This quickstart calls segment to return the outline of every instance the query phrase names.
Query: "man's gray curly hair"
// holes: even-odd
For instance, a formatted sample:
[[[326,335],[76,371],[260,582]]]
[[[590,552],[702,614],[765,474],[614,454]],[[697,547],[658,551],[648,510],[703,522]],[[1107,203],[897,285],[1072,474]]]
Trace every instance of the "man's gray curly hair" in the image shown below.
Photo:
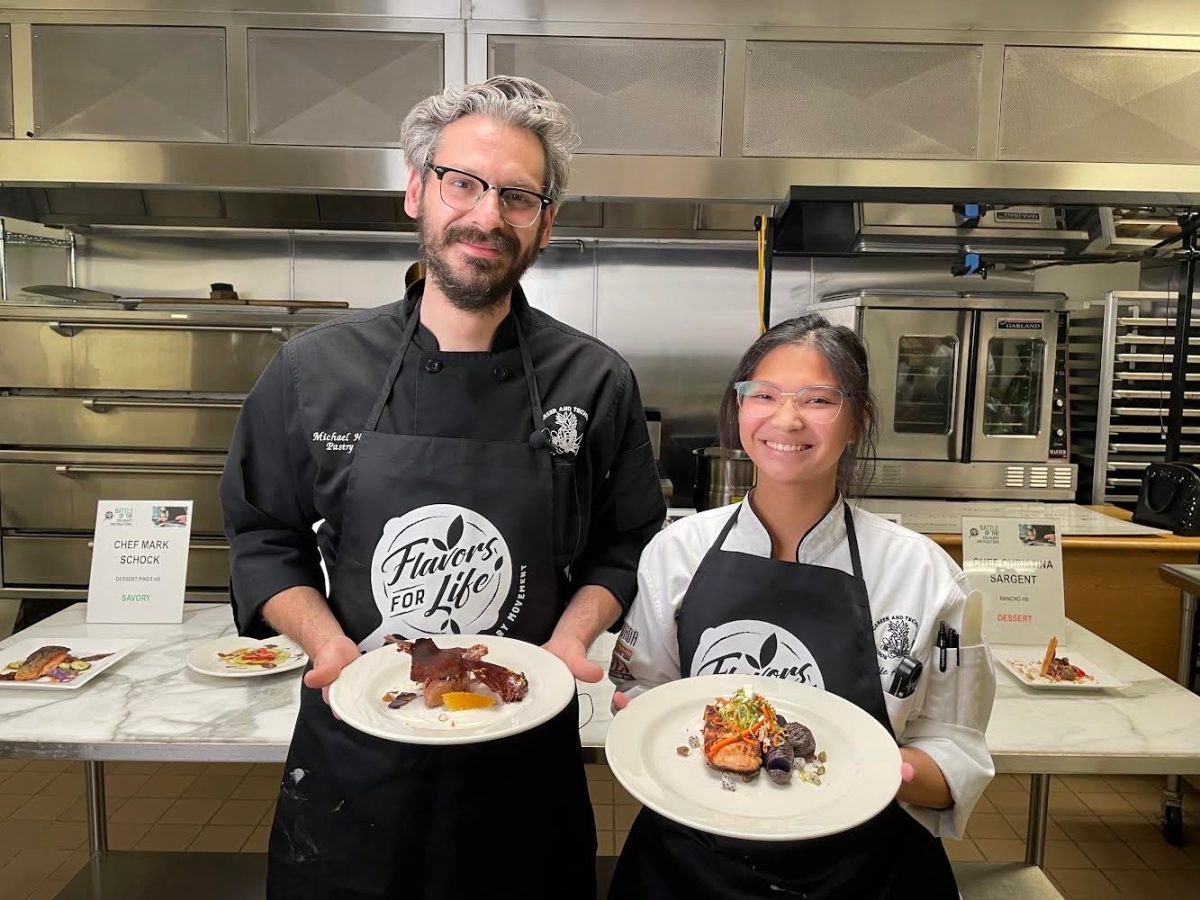
[[[518,76],[496,75],[481,83],[450,87],[418,103],[404,119],[401,129],[401,140],[409,165],[425,177],[425,167],[432,164],[442,130],[451,123],[467,115],[478,114],[531,131],[540,140],[545,153],[545,183],[541,186],[556,208],[562,203],[569,178],[571,155],[580,142],[569,109],[554,100],[549,91],[535,81]]]

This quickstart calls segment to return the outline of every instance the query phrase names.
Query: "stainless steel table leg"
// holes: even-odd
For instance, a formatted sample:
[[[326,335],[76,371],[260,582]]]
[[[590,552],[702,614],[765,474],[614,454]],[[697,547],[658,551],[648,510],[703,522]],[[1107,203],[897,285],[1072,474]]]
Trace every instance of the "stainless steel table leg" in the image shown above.
[[[85,761],[85,790],[87,809],[87,825],[90,853],[94,857],[107,851],[108,847],[104,771],[103,763],[98,761]]]
[[[1189,691],[1193,689],[1194,642],[1197,610],[1197,596],[1182,590],[1180,595],[1181,613],[1177,681]],[[1178,846],[1183,843],[1182,800],[1182,778],[1178,775],[1168,775],[1162,796],[1161,805],[1162,812],[1161,827],[1168,843]]]
[[[1030,797],[1026,845],[1026,863],[1041,868],[1044,862],[1045,846],[1048,819],[1051,776],[1047,774],[1032,774],[1030,782]]]

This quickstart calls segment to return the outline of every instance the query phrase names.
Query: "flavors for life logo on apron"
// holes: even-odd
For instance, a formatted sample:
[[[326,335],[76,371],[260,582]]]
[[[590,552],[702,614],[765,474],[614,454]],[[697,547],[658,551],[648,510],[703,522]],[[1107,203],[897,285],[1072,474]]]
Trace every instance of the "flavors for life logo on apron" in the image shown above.
[[[371,561],[371,589],[383,620],[381,627],[384,634],[395,631],[408,635],[425,635],[483,633],[494,627],[509,596],[514,574],[514,563],[505,538],[490,520],[473,510],[453,504],[434,504],[417,508],[386,522]],[[516,602],[523,602],[523,583]]]
[[[780,678],[824,689],[824,680],[816,660],[803,642],[783,628],[758,620],[739,620],[707,628],[703,631],[689,668],[692,675],[729,674],[749,674]]]

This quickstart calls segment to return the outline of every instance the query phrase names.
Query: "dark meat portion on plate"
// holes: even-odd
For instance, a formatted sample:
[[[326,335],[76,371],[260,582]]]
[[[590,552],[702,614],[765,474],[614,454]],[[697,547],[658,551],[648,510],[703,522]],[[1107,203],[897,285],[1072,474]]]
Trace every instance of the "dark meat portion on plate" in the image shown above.
[[[432,639],[422,638],[412,641],[405,640],[396,635],[388,635],[384,643],[394,645],[398,652],[408,652],[412,657],[410,679],[423,685],[425,705],[429,707],[442,705],[444,693],[469,691],[473,681],[488,687],[505,703],[520,701],[527,695],[529,684],[524,674],[483,660],[488,651],[487,645],[477,644],[467,647],[438,648]]]
[[[467,662],[473,676],[496,694],[505,703],[518,702],[526,696],[529,687],[527,679],[523,674],[489,662],[480,660]]]
[[[467,664],[480,659],[487,653],[487,647],[478,644],[465,648],[450,648],[440,649],[430,638],[421,638],[412,643],[409,651],[412,657],[411,677],[414,681],[423,682],[431,679],[459,678],[467,669]],[[405,651],[405,644],[401,643],[396,645],[401,652]]]

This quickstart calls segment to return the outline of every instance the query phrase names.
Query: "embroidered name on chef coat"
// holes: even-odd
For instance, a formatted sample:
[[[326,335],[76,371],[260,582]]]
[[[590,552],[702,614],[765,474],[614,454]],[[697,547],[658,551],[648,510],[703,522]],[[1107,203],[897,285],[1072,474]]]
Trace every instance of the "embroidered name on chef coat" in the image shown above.
[[[702,634],[689,670],[693,676],[719,674],[748,674],[779,678],[824,689],[823,677],[815,659],[803,642],[782,627],[756,620],[738,620],[707,629]]]
[[[311,442],[321,448],[327,451],[348,453],[352,452],[357,441],[361,439],[361,432],[342,432],[334,430],[319,430],[312,432]]]

